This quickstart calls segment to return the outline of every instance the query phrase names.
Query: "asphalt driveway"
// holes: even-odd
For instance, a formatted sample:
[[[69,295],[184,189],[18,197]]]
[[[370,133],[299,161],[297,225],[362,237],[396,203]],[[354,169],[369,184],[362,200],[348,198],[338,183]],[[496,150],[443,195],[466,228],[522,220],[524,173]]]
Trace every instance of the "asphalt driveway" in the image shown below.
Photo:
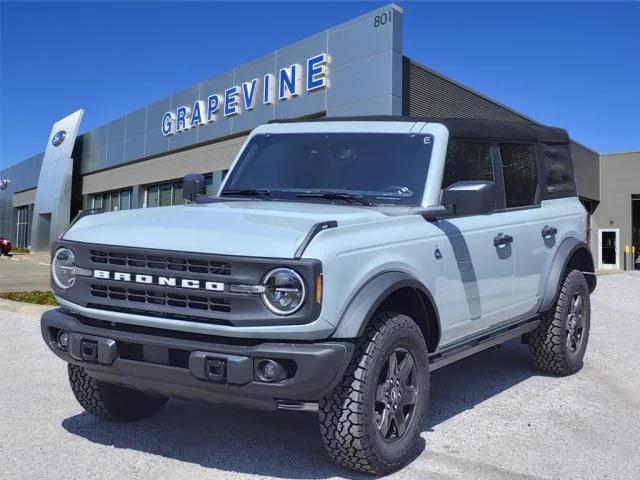
[[[530,367],[525,346],[513,341],[496,350],[490,350],[433,373],[432,398],[427,424],[423,428],[421,453],[408,467],[390,477],[400,479],[598,479],[640,479],[640,273],[600,276],[600,285],[593,299],[593,324],[584,370],[571,377],[557,378],[540,375]],[[81,410],[68,388],[65,365],[46,350],[40,338],[38,316],[0,312],[0,325],[4,334],[0,350],[0,453],[1,477],[10,479],[39,478],[95,479],[234,478],[362,478],[333,465],[323,451],[314,414],[291,412],[267,414],[237,408],[174,400],[156,417],[132,424],[114,424],[98,421]]]
[[[50,259],[48,253],[41,253],[37,254],[15,255],[11,257],[0,256],[0,292],[32,291],[37,290],[50,290]]]

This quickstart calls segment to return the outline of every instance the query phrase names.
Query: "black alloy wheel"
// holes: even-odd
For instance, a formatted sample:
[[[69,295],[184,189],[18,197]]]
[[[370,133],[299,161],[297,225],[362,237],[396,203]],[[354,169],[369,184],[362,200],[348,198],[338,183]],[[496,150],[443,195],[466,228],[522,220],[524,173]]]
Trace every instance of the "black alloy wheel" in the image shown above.
[[[381,372],[376,392],[376,400],[374,408],[377,428],[383,439],[387,441],[395,441],[403,437],[413,417],[419,394],[417,387],[416,365],[413,356],[405,348],[396,348],[388,358]]]
[[[407,315],[386,311],[382,311],[375,314],[363,336],[357,340],[356,349],[343,377],[332,393],[319,401],[320,434],[329,454],[338,463],[352,470],[379,475],[388,473],[401,467],[412,459],[420,446],[419,438],[427,408],[430,376],[427,342],[418,324]]]
[[[584,328],[584,318],[585,314],[584,301],[583,297],[581,293],[575,293],[571,299],[567,315],[566,330],[566,346],[570,354],[574,354],[579,351],[582,343]]]

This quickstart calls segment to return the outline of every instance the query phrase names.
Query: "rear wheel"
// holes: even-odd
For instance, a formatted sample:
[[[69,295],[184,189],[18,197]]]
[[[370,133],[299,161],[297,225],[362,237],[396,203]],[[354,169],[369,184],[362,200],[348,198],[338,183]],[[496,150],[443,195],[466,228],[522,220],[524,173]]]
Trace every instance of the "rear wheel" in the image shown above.
[[[68,364],[69,381],[75,397],[83,408],[97,417],[112,421],[119,421],[123,422],[139,420],[154,415],[167,403],[168,397],[149,394],[128,388],[99,381],[91,377],[84,368],[76,365]]]
[[[323,441],[330,455],[337,463],[354,470],[368,473],[383,474],[399,468],[410,459],[415,449],[427,406],[429,381],[428,353],[425,340],[419,328],[413,320],[407,316],[394,313],[383,312],[375,315],[364,337],[358,341],[356,352],[341,382],[330,395],[321,400],[319,406],[320,429]]]
[[[530,353],[536,367],[544,372],[559,375],[567,375],[576,372],[582,368],[588,340],[590,327],[590,292],[584,275],[579,270],[572,270],[565,273],[559,295],[551,309],[541,315],[541,325],[531,333],[528,339]]]

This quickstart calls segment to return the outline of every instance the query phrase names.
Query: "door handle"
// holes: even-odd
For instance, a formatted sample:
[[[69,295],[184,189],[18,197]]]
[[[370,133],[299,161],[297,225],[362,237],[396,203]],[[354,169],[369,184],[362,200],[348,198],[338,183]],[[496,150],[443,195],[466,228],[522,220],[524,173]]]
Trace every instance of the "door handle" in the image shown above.
[[[494,238],[494,246],[497,247],[509,244],[513,242],[513,236],[500,233],[495,237]]]
[[[547,238],[557,234],[557,230],[558,231],[556,227],[551,227],[547,225],[542,228],[541,233],[543,237]]]

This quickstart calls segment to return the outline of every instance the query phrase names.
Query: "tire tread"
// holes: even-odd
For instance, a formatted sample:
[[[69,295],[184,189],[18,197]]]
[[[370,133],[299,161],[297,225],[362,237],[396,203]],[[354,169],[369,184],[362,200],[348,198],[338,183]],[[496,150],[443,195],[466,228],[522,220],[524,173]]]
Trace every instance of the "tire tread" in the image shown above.
[[[571,301],[572,292],[577,288],[584,288],[588,294],[587,284],[583,274],[578,270],[567,270],[563,276],[561,289],[555,302],[551,308],[540,315],[541,325],[530,333],[528,340],[530,355],[535,366],[543,372],[563,376],[574,373],[579,369],[568,360],[565,350],[565,314],[567,303]]]
[[[380,348],[383,338],[400,329],[410,329],[424,341],[421,331],[414,321],[409,317],[388,312],[380,312],[375,315],[364,336],[357,340],[354,356],[341,381],[330,395],[320,401],[318,410],[321,438],[329,454],[338,464],[355,471],[374,474],[382,474],[397,469],[404,463],[404,459],[397,462],[388,462],[375,455],[372,440],[365,430],[365,400],[364,383],[371,374],[374,356]],[[422,425],[425,414],[424,410],[414,413],[419,415],[418,424]]]
[[[99,381],[90,376],[84,367],[68,364],[68,373],[70,385],[76,399],[85,410],[99,418],[114,422],[125,422],[139,420],[154,415],[167,403],[168,397],[147,393],[129,388]]]
[[[88,375],[85,369],[76,365],[68,364],[68,372],[70,385],[76,399],[85,410],[94,415],[105,420],[113,421],[117,420],[114,416],[110,414],[101,397],[98,386],[97,381]]]

